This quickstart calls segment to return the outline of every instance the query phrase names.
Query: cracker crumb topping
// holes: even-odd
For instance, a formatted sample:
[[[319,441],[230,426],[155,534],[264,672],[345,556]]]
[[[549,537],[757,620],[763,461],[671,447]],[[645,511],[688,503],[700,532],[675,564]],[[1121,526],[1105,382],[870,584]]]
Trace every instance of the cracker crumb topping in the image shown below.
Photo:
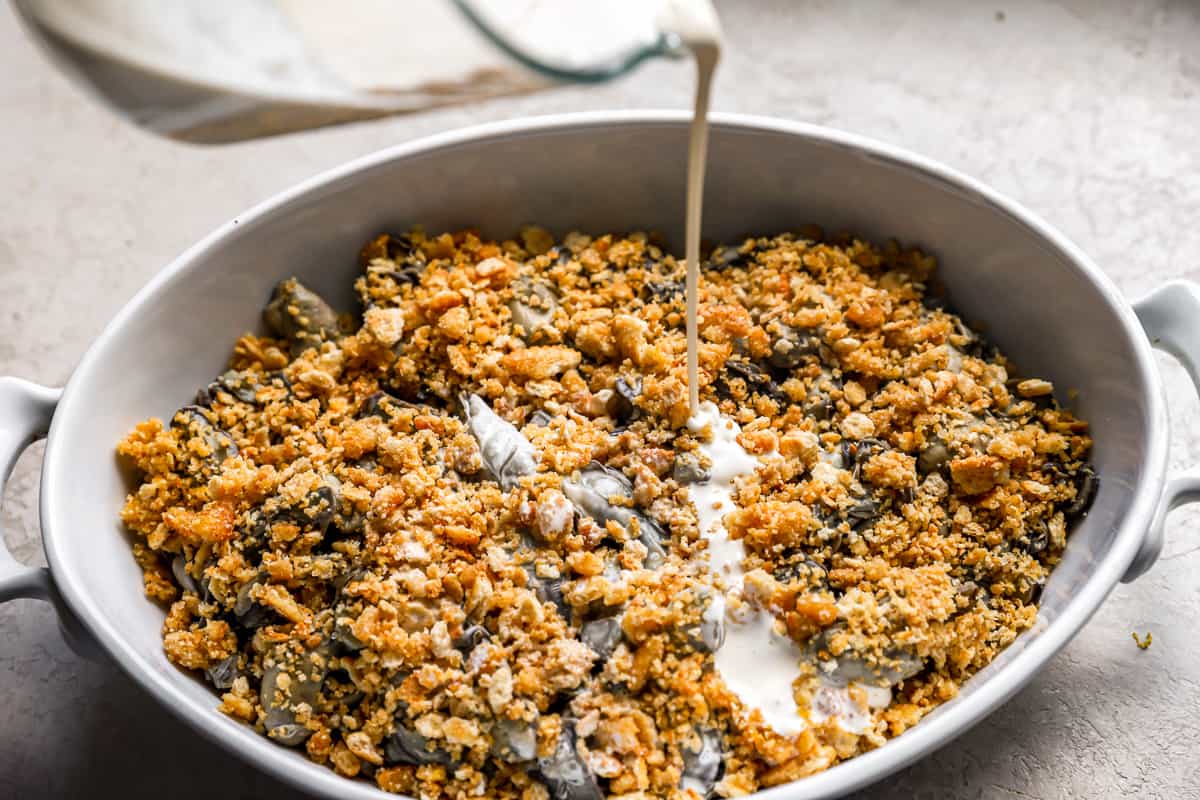
[[[163,647],[173,664],[202,672],[220,694],[219,710],[348,777],[370,780],[386,791],[424,797],[568,798],[736,796],[801,778],[886,743],[945,701],[1034,621],[1041,589],[1096,490],[1087,425],[1056,403],[1050,381],[1024,376],[937,297],[934,258],[916,249],[803,231],[717,247],[706,256],[700,301],[700,395],[741,427],[738,443],[759,465],[738,482],[725,528],[744,548],[744,603],[769,613],[800,654],[793,698],[808,727],[797,735],[781,736],[725,685],[713,662],[724,618],[712,609],[724,578],[711,572],[687,486],[707,480],[713,465],[700,448],[712,431],[689,431],[682,265],[648,234],[551,236],[532,226],[511,240],[489,241],[470,231],[377,236],[359,254],[361,314],[339,315],[295,278],[281,282],[263,313],[268,335],[246,334],[235,342],[229,368],[170,420],[139,423],[117,447],[139,476],[122,512],[148,597],[166,606]]]

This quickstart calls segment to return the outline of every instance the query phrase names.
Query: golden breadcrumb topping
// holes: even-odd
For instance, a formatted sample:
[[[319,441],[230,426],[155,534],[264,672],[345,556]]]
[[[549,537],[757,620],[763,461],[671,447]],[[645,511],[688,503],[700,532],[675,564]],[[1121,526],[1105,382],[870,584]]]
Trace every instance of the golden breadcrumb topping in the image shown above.
[[[740,481],[724,527],[744,546],[745,594],[799,650],[793,701],[808,726],[796,735],[779,734],[727,687],[713,660],[726,621],[711,611],[716,587],[687,487],[708,480],[707,431],[689,431],[682,264],[644,234],[553,237],[533,227],[511,241],[489,242],[470,232],[377,237],[360,254],[361,313],[341,316],[295,279],[281,282],[263,313],[270,334],[237,340],[228,369],[170,420],[141,422],[118,447],[140,477],[123,511],[148,596],[169,606],[162,634],[167,657],[184,669],[201,670],[222,695],[220,710],[343,774],[421,798],[487,796],[521,800],[733,796],[803,777],[882,744],[919,721],[1034,622],[1040,590],[1096,489],[1087,425],[1056,404],[1048,381],[1013,377],[1010,362],[946,308],[933,289],[935,260],[919,251],[802,231],[713,249],[705,260],[700,300],[700,394],[741,426],[739,445],[758,459],[758,470]]]

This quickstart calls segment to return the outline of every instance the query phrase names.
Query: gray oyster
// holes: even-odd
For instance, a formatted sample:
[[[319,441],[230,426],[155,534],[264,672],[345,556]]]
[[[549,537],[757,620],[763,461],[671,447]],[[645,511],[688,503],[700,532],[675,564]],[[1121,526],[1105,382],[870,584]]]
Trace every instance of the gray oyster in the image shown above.
[[[536,472],[538,461],[538,452],[516,427],[499,416],[477,395],[471,394],[462,400],[469,430],[478,442],[484,468],[488,475],[505,489],[511,489],[518,485],[520,477]]]
[[[681,783],[681,788],[692,788],[702,797],[706,798],[713,795],[716,783],[720,780],[724,767],[723,736],[718,730],[701,726],[694,731],[693,741],[685,743],[681,749],[684,765]]]
[[[201,597],[201,590],[195,579],[187,572],[187,560],[183,554],[178,554],[173,559],[171,563],[171,571],[177,583],[183,591],[190,592]]]
[[[431,746],[428,739],[410,727],[398,715],[394,721],[393,732],[384,738],[384,758],[387,764],[401,764],[417,766],[428,764],[436,764],[449,765],[453,759],[445,750]]]
[[[711,477],[711,470],[704,468],[701,463],[699,455],[689,452],[681,452],[675,455],[673,466],[672,477],[681,485],[706,482]]]
[[[714,595],[708,588],[701,588],[697,596],[688,603],[700,618],[698,623],[681,626],[677,629],[677,634],[691,649],[704,653],[714,653],[723,646],[725,637],[725,625],[723,605],[713,609]]]
[[[605,663],[622,639],[623,634],[620,616],[609,616],[587,621],[580,628],[579,639],[597,654],[599,663]]]
[[[594,461],[579,472],[577,477],[563,481],[563,494],[582,512],[604,527],[611,520],[628,530],[635,518],[638,522],[639,539],[647,549],[645,567],[656,570],[667,556],[663,546],[666,536],[660,525],[648,516],[632,508],[611,504],[610,497],[632,498],[633,490],[631,482],[621,472]]]
[[[209,453],[207,458],[209,466],[213,469],[219,468],[227,458],[238,455],[239,450],[231,435],[218,427],[211,421],[203,408],[192,405],[179,409],[172,419],[171,426],[190,439],[200,439]]]
[[[320,297],[293,277],[277,284],[268,303],[263,309],[263,320],[272,333],[287,340],[292,355],[296,356],[310,348],[319,346],[322,341],[335,339],[339,332],[337,313]]]
[[[527,342],[532,341],[540,329],[551,326],[556,312],[559,307],[557,295],[548,283],[522,276],[513,283],[514,298],[508,302],[513,324],[521,329],[522,338]]]
[[[229,690],[240,673],[238,667],[239,656],[235,653],[205,670],[205,676],[216,690]]]
[[[626,379],[625,377],[617,377],[614,383],[612,393],[606,404],[606,412],[618,425],[625,425],[639,418],[640,410],[635,404],[642,391],[642,384],[639,378]]]
[[[315,530],[325,533],[339,506],[341,493],[341,481],[331,474],[322,476],[321,485],[307,494],[299,506],[279,509],[279,516],[288,518],[307,530]]]
[[[898,647],[891,648],[880,657],[847,650],[835,657],[821,658],[822,650],[828,655],[828,644],[833,635],[843,629],[839,623],[812,637],[806,649],[806,656],[814,661],[821,661],[820,672],[836,685],[844,686],[852,682],[884,687],[893,686],[920,673],[924,667],[922,659],[910,652]],[[828,669],[824,664],[833,661],[833,669]]]
[[[767,358],[769,365],[779,369],[792,369],[800,365],[810,356],[820,356],[824,343],[822,337],[813,333],[802,332],[777,320],[770,320],[764,327],[770,337],[771,343],[771,351]]]
[[[465,654],[468,654],[481,644],[490,640],[491,636],[490,632],[484,626],[475,624],[464,628],[460,636],[455,639],[454,646]]]
[[[841,390],[842,382],[829,368],[822,368],[821,375],[811,382],[807,395],[804,401],[804,410],[806,414],[818,421],[827,421],[833,418],[836,411],[836,407],[831,393],[836,390]]]
[[[595,777],[579,755],[576,745],[576,739],[573,720],[564,718],[560,735],[553,753],[549,756],[538,760],[538,775],[549,790],[551,798],[555,800],[603,800],[604,796]]]
[[[224,392],[244,403],[256,403],[258,392],[261,386],[255,373],[248,371],[227,370],[207,386],[197,392],[195,404],[206,407],[211,405],[220,393]]]
[[[951,453],[945,442],[939,438],[933,438],[921,451],[918,456],[917,465],[920,474],[924,475],[941,470],[944,465],[951,459]]]
[[[1075,497],[1063,510],[1064,517],[1068,520],[1075,520],[1085,515],[1095,498],[1099,485],[1099,479],[1093,467],[1086,464],[1079,471],[1075,477],[1076,493]]]
[[[255,586],[266,582],[266,575],[261,573],[241,586],[236,595],[233,612],[238,623],[243,629],[253,630],[269,623],[274,617],[274,611],[268,607],[257,603],[251,596],[252,591]]]
[[[492,732],[493,740],[492,753],[500,760],[509,763],[520,763],[532,761],[536,757],[537,745],[536,720],[532,722],[522,720],[500,719],[493,725]]]
[[[265,668],[260,689],[260,701],[265,711],[264,723],[268,736],[283,745],[294,746],[302,743],[312,734],[308,728],[297,722],[296,713],[301,703],[313,708],[318,700],[323,682],[329,671],[333,648],[331,640],[325,639],[315,648],[298,653],[286,642],[276,646],[268,659],[270,665]],[[287,676],[287,681],[280,682],[281,676]]]
[[[355,618],[348,609],[348,600],[345,596],[345,590],[350,584],[360,580],[367,574],[366,569],[356,568],[340,575],[334,582],[337,593],[333,609],[334,615],[334,627],[332,635],[333,641],[345,652],[356,653],[364,649],[365,645],[353,632],[352,626]]]
[[[571,610],[564,597],[562,589],[563,578],[544,578],[537,575],[535,564],[526,562],[522,567],[527,576],[527,585],[535,594],[539,602],[553,604],[558,612],[565,620],[570,621],[572,616]]]

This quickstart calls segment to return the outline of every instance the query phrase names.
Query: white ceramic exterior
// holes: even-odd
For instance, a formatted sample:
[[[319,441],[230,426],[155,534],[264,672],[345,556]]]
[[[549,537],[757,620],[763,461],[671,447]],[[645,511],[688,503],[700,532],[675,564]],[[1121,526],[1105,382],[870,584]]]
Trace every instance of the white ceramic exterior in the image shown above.
[[[21,448],[50,425],[41,486],[41,517],[49,571],[22,567],[0,550],[0,598],[39,596],[53,598],[82,647],[97,645],[170,710],[241,757],[305,790],[333,798],[385,797],[368,783],[348,781],[219,714],[210,688],[166,662],[160,643],[162,610],[146,599],[118,514],[131,480],[114,457],[114,444],[141,418],[169,415],[223,368],[234,336],[257,326],[261,308],[276,280],[293,274],[347,310],[359,246],[376,233],[421,224],[430,230],[482,225],[485,233],[504,236],[533,221],[557,232],[656,229],[681,244],[687,115],[677,112],[583,114],[499,123],[433,137],[366,157],[294,188],[231,221],[169,265],[125,307],[88,351],[62,394],[14,379],[0,379],[0,473],[6,477]],[[1191,474],[1166,480],[1167,421],[1161,383],[1138,314],[1155,342],[1179,356],[1196,377],[1200,363],[1200,293],[1192,284],[1170,284],[1133,309],[1095,265],[1060,234],[1019,206],[960,174],[914,155],[848,134],[783,121],[717,114],[712,121],[704,235],[726,241],[745,233],[787,230],[809,221],[875,238],[896,236],[937,253],[953,303],[1026,370],[1078,391],[1077,411],[1093,423],[1100,490],[1090,514],[1073,530],[1067,551],[1044,591],[1038,622],[950,701],[888,745],[801,781],[761,793],[761,798],[831,798],[880,779],[959,735],[1014,693],[1077,632],[1122,576],[1135,577],[1157,556],[1165,510],[1200,496],[1200,477]]]

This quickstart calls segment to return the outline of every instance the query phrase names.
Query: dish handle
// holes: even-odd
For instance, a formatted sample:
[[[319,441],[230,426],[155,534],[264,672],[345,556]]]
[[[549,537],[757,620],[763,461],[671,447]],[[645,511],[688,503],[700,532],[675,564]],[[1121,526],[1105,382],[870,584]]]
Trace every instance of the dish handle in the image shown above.
[[[46,435],[62,389],[44,387],[24,380],[10,377],[0,377],[0,497],[21,453],[31,444]],[[23,565],[10,552],[0,535],[0,603],[19,598],[31,598],[47,600],[55,604],[64,636],[74,652],[89,658],[98,658],[99,648],[69,610],[57,591],[48,568]]]
[[[1200,391],[1200,284],[1182,280],[1166,283],[1132,305],[1153,347],[1173,356],[1185,367],[1194,385]],[[1162,549],[1165,518],[1170,511],[1184,504],[1200,501],[1200,469],[1191,469],[1170,477],[1166,484],[1153,521],[1140,548],[1122,579],[1128,583],[1143,574],[1157,559]]]

